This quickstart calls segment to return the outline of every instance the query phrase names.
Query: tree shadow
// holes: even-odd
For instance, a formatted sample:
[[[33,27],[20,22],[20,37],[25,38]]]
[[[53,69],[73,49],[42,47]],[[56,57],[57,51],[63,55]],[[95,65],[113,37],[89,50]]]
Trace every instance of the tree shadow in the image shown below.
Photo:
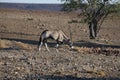
[[[30,40],[24,39],[10,38],[2,38],[0,39],[12,41],[20,42],[31,45],[36,46],[37,49],[38,41],[36,40]],[[0,48],[0,50],[20,50],[23,49],[17,46],[12,45],[14,46],[7,48]],[[55,48],[56,42],[48,42],[48,46],[51,47]]]
[[[84,78],[86,77],[81,78],[75,77],[71,75],[58,76],[50,75],[42,75],[44,76],[36,75],[38,76],[33,75],[29,75],[25,78],[27,79],[31,78],[33,80],[34,79],[39,80],[37,79],[42,80],[40,79],[47,80],[120,80],[120,78],[115,78],[111,77],[107,78]],[[33,77],[32,78],[32,76],[33,76]]]
[[[3,79],[7,80],[11,79],[9,80],[16,80],[14,79],[19,80],[120,80],[120,78],[118,77],[104,77],[92,78],[80,77],[82,78],[72,76],[72,75],[56,76],[54,75],[42,75],[34,74],[30,74],[32,75],[28,75],[26,76],[21,78],[17,78],[7,77],[7,76],[2,78],[2,80],[5,80]]]
[[[83,40],[79,42],[75,42],[74,45],[75,46],[82,47],[95,48],[118,48],[119,50],[120,46],[119,45],[115,45],[103,44],[94,42],[86,41]]]
[[[23,39],[11,38],[0,38],[3,39],[13,41],[21,42],[24,43],[34,45],[38,44],[38,41],[32,40]]]
[[[79,41],[81,42],[76,42],[72,45],[75,46],[81,47],[94,48],[115,48],[119,49],[120,47],[120,46],[116,45],[115,45],[101,44],[93,42],[83,41]],[[24,43],[37,46],[38,42],[37,40],[30,40],[24,39],[10,38],[0,38],[3,39],[13,41],[21,42]],[[19,48],[15,46],[16,47],[8,48],[4,48],[0,49],[1,50],[19,50]],[[48,42],[48,46],[51,47],[55,48],[56,42]]]
[[[13,48],[9,47],[11,48],[0,48],[0,50],[13,50]],[[16,50],[18,50],[17,48]]]
[[[1,31],[0,33],[4,34],[8,34],[13,35],[14,34],[18,35],[31,36],[40,36],[38,35],[33,34],[29,34],[18,32],[3,32]]]

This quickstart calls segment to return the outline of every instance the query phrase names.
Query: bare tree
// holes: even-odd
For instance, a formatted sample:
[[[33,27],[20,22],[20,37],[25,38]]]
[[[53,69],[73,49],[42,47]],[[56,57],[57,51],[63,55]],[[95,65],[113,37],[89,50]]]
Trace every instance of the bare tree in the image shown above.
[[[112,4],[114,3],[110,2],[110,0],[61,0],[66,2],[63,4],[63,6],[62,10],[65,11],[71,11],[75,10],[80,9],[81,13],[84,17],[83,21],[87,23],[89,27],[90,39],[95,39],[96,36],[97,38],[97,33],[99,32],[101,25],[106,17],[107,17],[107,15],[113,12],[115,12],[115,10],[114,8],[116,8],[116,3]],[[119,11],[120,9],[120,7],[116,9],[116,11]]]

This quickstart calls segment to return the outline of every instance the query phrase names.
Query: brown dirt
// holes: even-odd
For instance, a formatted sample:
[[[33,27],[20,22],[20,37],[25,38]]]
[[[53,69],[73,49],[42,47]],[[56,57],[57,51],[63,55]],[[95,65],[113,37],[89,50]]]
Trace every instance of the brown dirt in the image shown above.
[[[120,78],[120,25],[120,17],[114,16],[116,17],[108,17],[104,22],[99,33],[98,37],[94,40],[90,40],[88,35],[89,33],[87,25],[82,23],[79,23],[80,19],[77,15],[76,13],[69,13],[59,12],[37,11],[30,11],[18,10],[0,9],[0,78],[3,79],[9,79],[32,80],[36,80],[40,79],[41,80],[46,80],[50,79],[51,80],[80,80],[78,79],[87,80],[95,79],[100,80],[104,79],[119,80]],[[70,37],[69,34],[71,29],[72,35],[72,40],[74,43],[74,49],[70,49],[67,45],[63,45],[59,48],[59,52],[56,52],[56,49],[54,48],[55,42],[51,41],[49,41],[49,47],[51,52],[48,52],[43,45],[41,52],[38,52],[37,47],[37,45],[40,33],[45,29],[56,30],[60,30],[59,29],[63,30],[66,34],[66,35]],[[72,21],[73,23],[68,23]]]

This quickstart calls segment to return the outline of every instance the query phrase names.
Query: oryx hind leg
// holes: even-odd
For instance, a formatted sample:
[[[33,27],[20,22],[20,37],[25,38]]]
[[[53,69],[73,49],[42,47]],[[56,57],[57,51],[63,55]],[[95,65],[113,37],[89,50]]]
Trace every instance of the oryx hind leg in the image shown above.
[[[39,46],[39,51],[40,51],[43,44],[43,42],[41,42]]]
[[[47,44],[47,39],[44,39],[43,41],[47,50],[50,52],[50,51]]]
[[[50,51],[46,42],[45,45],[46,49],[50,52]]]

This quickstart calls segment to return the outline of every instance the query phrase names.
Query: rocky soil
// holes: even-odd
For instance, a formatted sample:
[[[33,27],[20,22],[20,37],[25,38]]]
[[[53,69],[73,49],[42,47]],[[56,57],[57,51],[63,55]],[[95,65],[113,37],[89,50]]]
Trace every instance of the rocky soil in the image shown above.
[[[89,33],[88,28],[86,24],[80,23],[80,18],[78,18],[77,13],[69,13],[59,12],[37,11],[30,11],[18,10],[0,9],[0,79],[3,80],[57,80],[120,80],[120,26],[120,18],[116,16],[112,17],[111,16],[106,19],[102,26],[98,36],[95,40],[90,40],[89,37]],[[66,45],[61,45],[57,52],[54,46],[55,46],[55,42],[50,40],[48,44],[49,48],[50,48],[50,52],[48,52],[44,46],[43,46],[41,51],[39,52],[37,48],[37,45],[40,33],[46,29],[52,29],[50,30],[60,29],[64,31],[69,38],[69,34],[71,30],[72,34],[72,40],[74,43],[74,47],[75,48],[71,49]]]

